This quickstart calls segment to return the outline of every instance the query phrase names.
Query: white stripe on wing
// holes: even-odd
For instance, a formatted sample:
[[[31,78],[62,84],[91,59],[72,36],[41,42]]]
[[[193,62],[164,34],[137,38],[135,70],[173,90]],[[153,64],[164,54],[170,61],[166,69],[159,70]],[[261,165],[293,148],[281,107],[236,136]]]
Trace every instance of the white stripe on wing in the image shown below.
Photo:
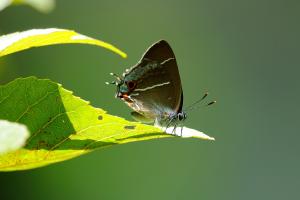
[[[170,84],[170,82],[164,82],[166,83],[157,84],[146,88],[138,89],[133,90],[135,91],[145,91],[156,88],[157,87],[159,87]]]

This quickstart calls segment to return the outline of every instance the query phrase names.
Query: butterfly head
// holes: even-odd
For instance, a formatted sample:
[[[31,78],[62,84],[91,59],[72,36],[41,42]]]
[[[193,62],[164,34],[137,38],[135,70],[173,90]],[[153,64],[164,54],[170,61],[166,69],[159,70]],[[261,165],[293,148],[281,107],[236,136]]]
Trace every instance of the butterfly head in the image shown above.
[[[112,73],[110,74],[116,78],[116,80],[109,83],[107,82],[105,83],[109,84],[113,84],[117,86],[117,88],[115,96],[117,98],[119,98],[128,102],[130,102],[132,101],[131,96],[132,93],[136,87],[136,81],[132,80],[127,76],[126,75],[122,77],[121,77],[116,74]]]

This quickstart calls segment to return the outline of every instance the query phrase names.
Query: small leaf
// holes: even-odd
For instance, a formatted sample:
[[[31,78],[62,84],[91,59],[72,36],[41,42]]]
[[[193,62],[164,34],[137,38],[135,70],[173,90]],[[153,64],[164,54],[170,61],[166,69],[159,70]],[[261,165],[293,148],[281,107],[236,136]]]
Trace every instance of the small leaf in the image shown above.
[[[26,141],[29,136],[29,132],[26,126],[22,124],[11,122],[4,120],[0,120],[0,155],[3,154],[17,150],[24,146]]]
[[[41,12],[47,13],[53,10],[55,6],[55,0],[0,0],[0,11],[7,7],[11,5],[27,5],[31,6],[37,10]]]
[[[12,3],[16,5],[27,5],[31,6],[37,10],[41,12],[48,13],[52,11],[54,9],[55,5],[55,0],[12,0]]]
[[[12,3],[12,0],[0,0],[0,11],[7,7],[8,6]]]
[[[108,49],[118,54],[124,58],[128,57],[126,54],[111,44],[82,35],[71,30],[52,28],[48,28],[46,29],[34,29],[21,32],[17,32],[1,36],[0,39],[0,57],[3,56],[30,48],[56,44],[77,43],[95,45]]]

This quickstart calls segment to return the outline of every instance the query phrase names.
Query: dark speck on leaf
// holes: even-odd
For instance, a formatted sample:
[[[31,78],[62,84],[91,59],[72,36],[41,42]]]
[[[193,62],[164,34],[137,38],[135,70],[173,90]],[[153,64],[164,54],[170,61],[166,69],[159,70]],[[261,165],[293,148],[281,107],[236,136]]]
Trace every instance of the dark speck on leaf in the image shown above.
[[[135,126],[124,126],[125,129],[135,129]]]
[[[101,115],[99,115],[98,118],[98,120],[103,120],[103,116]]]
[[[39,145],[43,145],[47,144],[46,141],[42,141],[44,140],[38,142]]]

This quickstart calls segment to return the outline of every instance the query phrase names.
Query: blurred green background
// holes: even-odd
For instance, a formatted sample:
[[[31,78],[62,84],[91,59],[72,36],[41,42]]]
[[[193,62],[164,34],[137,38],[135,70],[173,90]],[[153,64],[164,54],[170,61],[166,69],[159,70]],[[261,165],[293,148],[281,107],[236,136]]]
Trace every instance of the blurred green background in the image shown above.
[[[190,112],[185,125],[202,131],[216,138],[214,142],[175,138],[132,143],[113,147],[91,153],[68,161],[33,170],[0,174],[0,191],[1,199],[47,200],[58,199],[141,199],[145,200],[156,199],[172,200],[177,199],[273,199],[299,199],[300,172],[299,147],[299,92],[300,0],[222,0],[148,1],[136,0],[124,1],[90,0],[86,1],[60,0],[52,13],[44,14],[25,6],[11,6],[0,12],[0,30],[2,34],[34,28],[55,27],[73,29],[79,32],[111,43],[128,53],[128,59],[123,59],[107,50],[92,46],[78,45],[62,45],[37,48],[0,58],[0,83],[4,84],[20,76],[24,77],[33,75],[42,78],[49,78],[62,84],[77,95],[106,110],[111,114],[118,115],[130,119],[129,113],[130,109],[122,102],[114,98],[115,88],[107,86],[103,83],[112,79],[108,74],[114,72],[121,74],[125,68],[135,64],[148,46],[160,39],[166,39],[172,46],[177,58],[183,84],[186,106],[201,97],[204,91],[210,91],[211,98],[219,101],[215,106]]]

